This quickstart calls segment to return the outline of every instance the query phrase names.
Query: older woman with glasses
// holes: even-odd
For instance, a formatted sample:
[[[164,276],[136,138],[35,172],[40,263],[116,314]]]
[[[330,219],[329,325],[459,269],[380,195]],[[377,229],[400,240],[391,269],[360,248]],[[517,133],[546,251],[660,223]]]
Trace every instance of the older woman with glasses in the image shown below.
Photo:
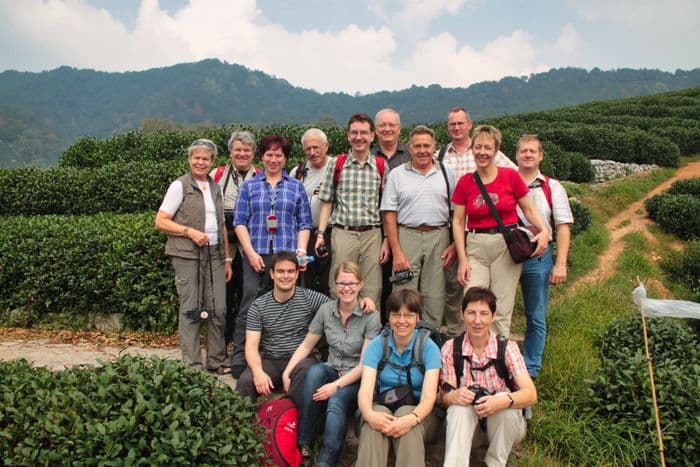
[[[179,312],[180,347],[184,363],[197,368],[202,368],[199,331],[200,322],[207,321],[206,360],[206,369],[219,373],[225,372],[226,351],[224,337],[226,301],[225,284],[232,276],[228,239],[224,218],[222,193],[219,187],[208,174],[217,154],[215,143],[207,139],[197,139],[188,147],[189,172],[171,183],[155,218],[155,228],[168,235],[164,253],[171,256],[175,277],[175,283],[180,301]]]
[[[326,417],[321,450],[314,466],[336,466],[345,439],[348,417],[355,413],[360,376],[362,372],[361,355],[365,347],[378,333],[381,325],[378,313],[363,314],[358,296],[363,284],[361,269],[356,263],[346,262],[339,265],[334,276],[337,300],[323,304],[316,314],[309,328],[309,333],[291,358],[283,375],[284,388],[288,390],[291,372],[299,361],[310,355],[323,336],[329,344],[329,357],[327,362],[314,365],[306,372],[301,397],[298,438],[298,444],[304,458],[310,460],[317,424],[324,408]]]

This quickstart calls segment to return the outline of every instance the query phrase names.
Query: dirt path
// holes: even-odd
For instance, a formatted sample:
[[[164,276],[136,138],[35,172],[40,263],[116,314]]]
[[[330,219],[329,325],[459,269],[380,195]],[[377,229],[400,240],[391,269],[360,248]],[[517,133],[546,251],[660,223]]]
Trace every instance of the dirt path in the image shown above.
[[[656,237],[652,235],[648,228],[652,221],[646,217],[646,212],[644,206],[644,201],[653,196],[668,189],[675,182],[682,179],[700,177],[700,161],[696,161],[678,169],[675,175],[664,182],[651,191],[641,200],[633,203],[627,208],[609,219],[605,226],[611,235],[608,247],[599,257],[597,267],[574,282],[568,290],[567,294],[573,293],[581,287],[585,285],[604,281],[611,277],[616,268],[617,262],[624,249],[623,237],[632,232],[640,232],[653,244],[657,243]],[[659,282],[660,290],[665,291],[663,287]]]

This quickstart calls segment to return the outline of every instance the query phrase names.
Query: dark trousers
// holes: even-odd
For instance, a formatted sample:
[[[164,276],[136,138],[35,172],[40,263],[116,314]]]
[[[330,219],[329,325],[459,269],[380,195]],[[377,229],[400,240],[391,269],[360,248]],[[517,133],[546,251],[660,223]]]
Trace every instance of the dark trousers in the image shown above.
[[[242,255],[234,242],[231,247],[232,256],[233,260],[232,264],[233,276],[232,280],[227,283],[226,292],[226,317],[225,340],[226,344],[233,341],[237,315],[242,297],[243,282],[242,279]]]
[[[329,276],[332,272],[330,271],[331,265],[331,240],[330,229],[327,229],[325,236],[325,244],[329,253],[326,257],[319,257],[316,253],[314,249],[317,237],[317,235],[311,235],[307,249],[307,254],[315,256],[315,261],[307,265],[307,269],[302,275],[302,283],[305,288],[311,289],[322,293],[330,297],[329,282]]]
[[[317,363],[315,359],[308,357],[299,362],[290,373],[290,389],[287,394],[298,407],[301,403],[301,396],[305,374],[310,367]],[[271,378],[275,391],[283,391],[282,375],[289,361],[289,358],[279,359],[263,359],[262,362],[263,371]],[[236,390],[240,395],[250,397],[254,403],[259,395],[255,387],[252,371],[247,366],[236,383]]]
[[[241,300],[235,326],[233,339],[234,347],[231,364],[233,377],[238,378],[243,370],[247,365],[245,358],[245,347],[247,316],[249,307],[258,294],[258,287],[264,274],[269,278],[269,271],[272,255],[261,255],[265,264],[265,268],[262,274],[257,273],[251,266],[247,258],[243,254],[242,261],[242,279],[243,287]]]

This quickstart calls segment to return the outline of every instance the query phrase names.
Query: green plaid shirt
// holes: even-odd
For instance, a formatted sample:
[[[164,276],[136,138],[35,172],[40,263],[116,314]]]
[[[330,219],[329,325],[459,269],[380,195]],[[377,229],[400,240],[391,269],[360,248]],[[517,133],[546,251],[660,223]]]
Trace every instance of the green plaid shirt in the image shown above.
[[[340,178],[336,191],[333,181],[335,164],[329,164],[326,171],[323,187],[318,197],[322,201],[334,203],[330,223],[353,226],[372,225],[380,226],[381,220],[379,208],[380,196],[380,185],[382,181],[376,163],[375,156],[370,154],[366,163],[360,164],[348,151],[348,156],[340,173]]]

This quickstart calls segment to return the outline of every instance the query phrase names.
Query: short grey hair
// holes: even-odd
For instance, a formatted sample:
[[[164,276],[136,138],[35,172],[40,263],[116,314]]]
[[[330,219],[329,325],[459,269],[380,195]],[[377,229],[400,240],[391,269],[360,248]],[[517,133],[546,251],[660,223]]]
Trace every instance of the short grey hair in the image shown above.
[[[374,120],[377,121],[382,114],[390,112],[396,115],[397,119],[397,123],[400,125],[401,124],[399,112],[392,108],[386,108],[379,110],[376,115]]]
[[[188,159],[192,156],[193,152],[198,149],[204,149],[209,151],[211,156],[212,160],[218,155],[218,150],[216,144],[212,141],[208,139],[201,138],[194,141],[190,145],[187,150],[188,155]]]
[[[303,149],[305,139],[312,137],[319,138],[324,144],[328,144],[328,139],[326,134],[321,130],[317,128],[310,128],[305,131],[301,137],[301,144]]]
[[[233,143],[237,140],[244,144],[252,147],[252,152],[255,153],[256,148],[256,144],[254,135],[250,131],[245,130],[241,131],[236,131],[232,132],[227,144],[230,153]]]

